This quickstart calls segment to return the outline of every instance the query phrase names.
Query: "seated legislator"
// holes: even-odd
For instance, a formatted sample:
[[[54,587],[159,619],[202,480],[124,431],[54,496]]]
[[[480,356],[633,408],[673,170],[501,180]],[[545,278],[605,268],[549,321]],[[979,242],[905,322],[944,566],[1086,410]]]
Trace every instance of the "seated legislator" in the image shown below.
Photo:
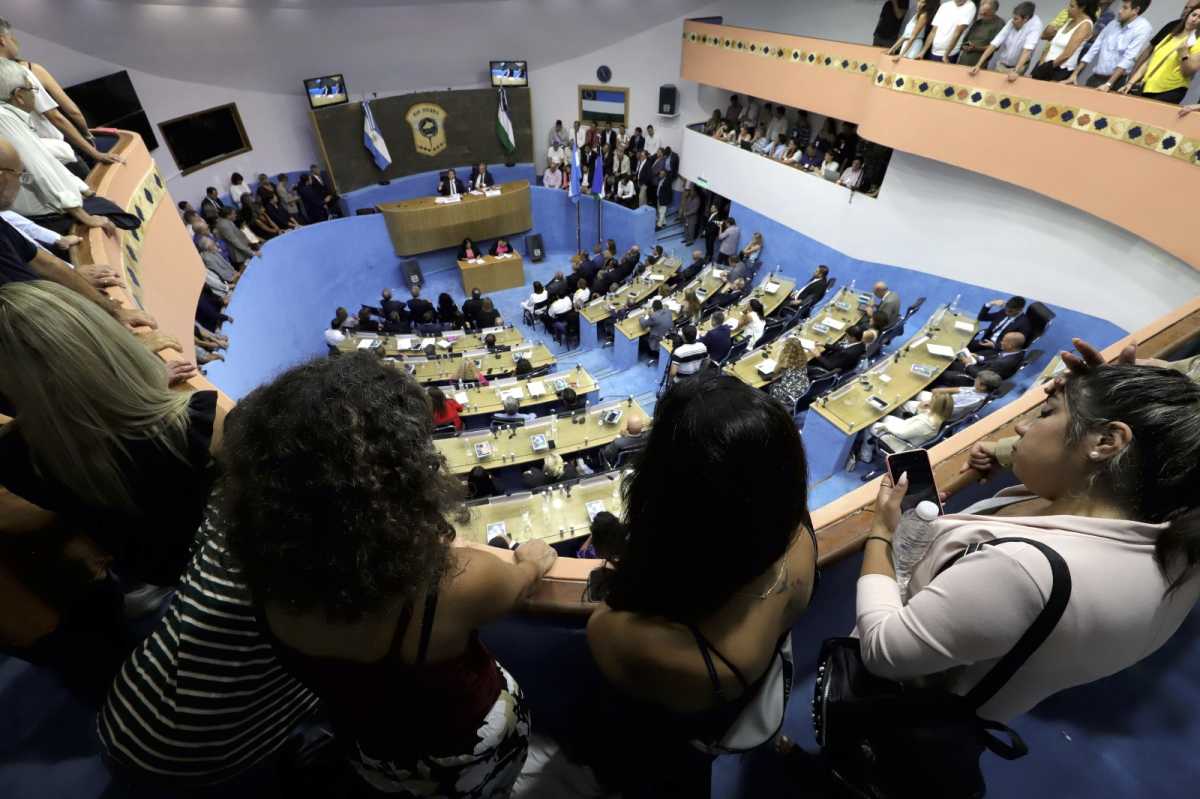
[[[856,325],[848,328],[842,341],[830,348],[817,347],[818,356],[810,360],[810,367],[816,367],[824,371],[841,372],[855,369],[867,352],[867,348],[877,340],[878,332],[872,328],[863,329]]]
[[[685,286],[694,280],[704,268],[707,263],[705,259],[704,254],[701,250],[694,250],[692,254],[692,261],[686,264],[673,276],[667,280],[667,285],[671,287]]]
[[[410,288],[411,298],[408,302],[409,311],[411,318],[415,321],[422,320],[427,312],[432,313],[435,311],[433,304],[420,296],[420,287],[415,285]]]
[[[601,452],[604,461],[610,466],[615,466],[623,453],[627,458],[630,453],[642,450],[645,446],[648,438],[645,433],[646,426],[642,416],[632,416],[626,420],[624,432],[616,439],[604,447]]]
[[[506,238],[501,237],[495,241],[489,251],[490,255],[495,256],[511,254],[515,252]]]
[[[885,476],[877,501],[871,537],[867,539],[857,591],[857,628],[865,666],[876,675],[901,682],[923,678],[961,696],[975,687],[1001,656],[1011,650],[1045,608],[1055,583],[1049,558],[1062,559],[1071,580],[1063,614],[1039,648],[978,710],[980,718],[1006,724],[1060,691],[1113,675],[1148,657],[1172,637],[1200,597],[1197,563],[1200,550],[1200,438],[1195,421],[1200,415],[1200,387],[1178,372],[1152,366],[1105,365],[1052,382],[1042,412],[1018,426],[1022,436],[1013,456],[1017,485],[932,523],[931,544],[903,588],[895,579],[890,548],[907,484],[893,486]],[[1018,541],[987,545],[996,539],[1023,538],[1047,549]],[[968,546],[984,545],[960,558]]]
[[[789,412],[795,407],[797,402],[808,394],[811,387],[811,381],[807,372],[808,356],[798,339],[790,337],[784,341],[768,393],[773,398],[780,402]]]
[[[725,324],[726,318],[724,311],[717,310],[712,317],[713,326],[700,340],[705,346],[709,357],[713,363],[719,364],[723,362],[728,355],[732,347],[732,329]]]
[[[672,381],[682,377],[689,377],[698,373],[705,365],[708,353],[706,346],[697,340],[697,329],[693,324],[687,324],[682,330],[683,343],[673,350],[669,370],[669,376]]]
[[[465,188],[461,180],[457,178],[454,169],[448,169],[443,177],[440,179],[437,190],[440,195],[451,197],[457,197],[465,192]]]
[[[190,548],[210,490],[212,454],[219,448],[224,417],[215,391],[175,391],[171,387],[197,375],[194,365],[182,361],[165,364],[115,319],[90,300],[58,284],[45,281],[19,281],[0,285],[0,395],[12,402],[14,420],[0,429],[0,485],[16,496],[55,514],[66,529],[82,531],[115,560],[111,568],[122,576],[126,590],[143,583],[166,587],[177,583],[190,557]]]
[[[533,467],[524,471],[521,476],[524,487],[531,489],[539,488],[559,482],[577,479],[579,475],[575,465],[564,462],[563,458],[556,453],[549,453],[544,459],[541,467]]]
[[[525,760],[530,717],[519,686],[478,640],[478,628],[511,612],[553,563],[555,553],[538,540],[518,548],[513,566],[480,551],[452,546],[449,519],[459,514],[461,486],[446,474],[433,441],[427,394],[410,376],[362,353],[335,359],[319,359],[294,367],[241,400],[226,429],[229,457],[223,461],[222,493],[185,584],[150,639],[128,661],[98,722],[107,754],[124,767],[165,777],[220,778],[245,768],[277,748],[296,719],[320,699],[361,787],[345,786],[348,794],[380,793],[494,796],[508,793]]]
[[[514,397],[505,397],[502,405],[503,410],[492,415],[492,423],[510,426],[521,426],[529,423],[538,417],[533,413],[524,413],[520,411],[520,402]]]
[[[465,321],[473,325],[478,326],[480,313],[482,309],[482,292],[477,288],[471,289],[471,296],[462,303],[462,315]]]
[[[809,281],[801,287],[793,291],[787,302],[789,308],[796,309],[813,306],[823,298],[828,291],[829,279],[829,268],[825,265],[819,265],[811,276]]]
[[[482,191],[493,186],[495,182],[485,162],[479,162],[473,169],[468,182],[469,190],[476,191]]]
[[[454,301],[452,297],[449,293],[443,292],[438,296],[437,313],[438,321],[447,327],[445,329],[450,330],[461,328],[464,323],[464,318]]]
[[[1000,342],[1000,348],[987,354],[974,355],[969,353],[962,353],[955,361],[950,364],[935,385],[942,386],[961,386],[972,385],[981,372],[990,371],[1000,376],[1002,380],[1011,379],[1021,367],[1025,356],[1023,349],[1025,342],[1024,334],[1014,331],[1004,334]]]
[[[441,389],[432,386],[428,391],[429,400],[432,411],[433,426],[438,427],[449,424],[453,426],[456,431],[461,431],[464,425],[459,415],[463,408],[455,399],[447,397]]]
[[[936,393],[945,393],[952,397],[953,408],[949,421],[957,421],[976,411],[1001,388],[1003,381],[998,374],[986,370],[979,373],[972,385],[959,387],[942,387],[920,393],[915,400],[905,403],[904,408],[908,413],[918,413],[921,403],[929,402]]]
[[[995,352],[998,343],[1006,332],[1021,332],[1028,341],[1032,336],[1032,324],[1024,312],[1026,301],[1024,297],[1014,296],[1005,301],[1001,299],[992,300],[981,308],[977,316],[979,322],[988,324],[987,328],[978,339],[970,343],[969,348],[972,352]]]
[[[789,631],[809,604],[816,582],[816,543],[807,507],[807,469],[803,446],[792,417],[775,401],[733,377],[707,372],[674,385],[658,403],[647,443],[625,484],[627,542],[594,581],[595,596],[603,601],[588,620],[588,642],[599,669],[614,690],[598,697],[586,731],[598,739],[586,747],[598,776],[611,790],[636,787],[641,796],[709,796],[712,758],[690,742],[712,744],[721,739],[750,702],[756,699]],[[697,546],[700,541],[725,541],[738,530],[738,546]],[[704,497],[704,502],[667,502],[663,497]]]
[[[458,260],[473,260],[481,256],[482,252],[469,237],[464,238],[459,248],[457,256]]]
[[[479,313],[477,317],[478,324],[481,328],[494,327],[503,325],[503,318],[499,311],[495,308],[492,300],[485,297],[482,301]]]

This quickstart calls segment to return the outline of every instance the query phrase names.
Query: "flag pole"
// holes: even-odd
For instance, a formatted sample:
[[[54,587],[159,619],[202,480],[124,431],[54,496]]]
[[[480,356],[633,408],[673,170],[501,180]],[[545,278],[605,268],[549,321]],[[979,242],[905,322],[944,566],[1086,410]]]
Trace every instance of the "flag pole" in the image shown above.
[[[581,251],[581,214],[579,204],[578,202],[575,203],[576,211],[576,230],[577,246],[576,251],[577,253]]]
[[[597,204],[597,243],[603,243],[602,218],[602,205],[604,200],[598,197],[596,202]]]

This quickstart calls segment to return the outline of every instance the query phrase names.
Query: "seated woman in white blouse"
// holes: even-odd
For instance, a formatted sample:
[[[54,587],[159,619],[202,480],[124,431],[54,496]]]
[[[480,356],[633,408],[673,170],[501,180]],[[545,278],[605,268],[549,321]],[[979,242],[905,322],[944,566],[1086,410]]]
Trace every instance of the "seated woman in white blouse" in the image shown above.
[[[905,419],[890,414],[871,426],[870,433],[894,452],[898,452],[921,447],[935,437],[953,414],[954,405],[952,396],[947,393],[937,393],[927,402],[919,403],[917,414]]]
[[[532,292],[528,298],[520,304],[524,310],[532,312],[538,304],[546,302],[548,298],[548,294],[542,283],[538,281],[534,281],[532,285]]]
[[[1181,373],[1153,366],[1110,365],[1054,383],[1037,419],[1019,424],[1013,471],[1024,484],[1002,491],[993,498],[935,521],[937,539],[913,572],[905,605],[893,572],[890,539],[898,523],[906,478],[893,488],[885,477],[857,588],[857,624],[865,665],[875,674],[899,681],[935,675],[952,692],[964,695],[1017,642],[1043,608],[1052,583],[1048,559],[1035,547],[1017,542],[982,548],[938,572],[971,544],[1009,536],[1036,540],[1053,548],[1069,566],[1072,586],[1066,611],[1047,640],[979,712],[983,718],[1007,723],[1058,691],[1097,680],[1131,666],[1161,647],[1176,631],[1200,595],[1200,386]]]
[[[748,304],[749,308],[743,317],[742,322],[743,331],[749,341],[746,349],[753,349],[765,332],[765,311],[759,299],[751,299]]]

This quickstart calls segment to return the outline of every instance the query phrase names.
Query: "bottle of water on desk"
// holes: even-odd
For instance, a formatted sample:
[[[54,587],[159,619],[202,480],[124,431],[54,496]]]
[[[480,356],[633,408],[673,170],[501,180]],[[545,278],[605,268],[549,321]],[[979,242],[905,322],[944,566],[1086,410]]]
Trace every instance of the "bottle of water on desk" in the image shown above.
[[[957,314],[957,307],[961,297],[960,293],[954,297],[954,298],[949,307],[950,312],[953,314]]]
[[[915,508],[904,513],[892,540],[893,565],[903,601],[907,603],[909,597],[908,586],[913,570],[925,555],[933,539],[933,523],[939,515],[939,507],[934,503],[927,500],[919,503]]]

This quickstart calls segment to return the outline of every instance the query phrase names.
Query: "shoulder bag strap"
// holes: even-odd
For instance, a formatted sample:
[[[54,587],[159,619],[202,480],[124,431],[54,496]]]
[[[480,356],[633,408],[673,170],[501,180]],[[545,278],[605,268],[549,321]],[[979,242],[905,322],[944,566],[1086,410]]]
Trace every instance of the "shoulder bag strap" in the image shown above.
[[[1052,576],[1051,592],[1045,606],[1031,625],[1018,641],[965,697],[968,704],[976,710],[991,699],[1012,677],[1016,672],[1034,653],[1053,631],[1064,613],[1069,601],[1072,589],[1072,581],[1069,568],[1064,559],[1051,547],[1039,541],[1017,537],[1007,537],[984,543],[988,546],[1010,543],[1023,543],[1037,548],[1050,563]]]

